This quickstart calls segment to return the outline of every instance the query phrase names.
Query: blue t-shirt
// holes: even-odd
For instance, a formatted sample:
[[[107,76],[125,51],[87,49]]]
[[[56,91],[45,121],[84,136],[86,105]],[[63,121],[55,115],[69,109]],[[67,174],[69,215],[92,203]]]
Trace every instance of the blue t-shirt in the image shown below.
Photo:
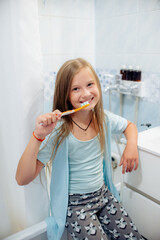
[[[103,179],[103,153],[101,153],[101,150],[100,143],[97,136],[89,140],[85,141],[78,140],[71,132],[68,139],[68,152],[69,174],[69,192],[70,194],[77,193],[83,194],[84,193],[90,193],[96,191],[101,188],[104,182]]]

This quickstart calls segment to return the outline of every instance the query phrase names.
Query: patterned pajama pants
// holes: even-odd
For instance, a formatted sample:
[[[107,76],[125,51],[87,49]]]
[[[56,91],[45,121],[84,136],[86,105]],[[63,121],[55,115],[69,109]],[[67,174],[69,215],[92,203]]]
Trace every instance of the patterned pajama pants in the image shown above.
[[[101,189],[93,193],[85,194],[75,194],[69,195],[69,202],[68,207],[66,224],[65,231],[67,232],[65,240],[105,240],[112,239],[125,240],[123,239],[138,240],[143,239],[141,235],[139,234],[137,229],[125,210],[122,206],[117,200],[110,192],[107,187],[103,186]]]

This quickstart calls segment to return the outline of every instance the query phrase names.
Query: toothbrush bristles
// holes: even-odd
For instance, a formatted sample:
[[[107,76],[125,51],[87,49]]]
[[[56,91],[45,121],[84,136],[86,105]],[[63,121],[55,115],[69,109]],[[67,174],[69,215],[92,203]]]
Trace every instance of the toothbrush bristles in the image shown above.
[[[85,102],[84,102],[80,105],[83,106],[89,104],[89,102],[87,101]]]

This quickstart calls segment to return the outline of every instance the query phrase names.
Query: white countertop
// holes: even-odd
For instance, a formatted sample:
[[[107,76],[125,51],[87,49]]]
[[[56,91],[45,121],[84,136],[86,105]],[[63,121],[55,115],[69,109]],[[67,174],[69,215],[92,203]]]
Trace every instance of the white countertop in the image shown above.
[[[147,151],[156,155],[160,156],[160,126],[156,127],[155,127],[144,131],[139,133],[138,136],[138,145],[139,149],[141,149]]]
[[[149,152],[155,155],[160,156],[160,126],[159,126],[138,133],[138,148],[145,151]],[[121,142],[124,143],[127,141],[124,139],[122,139]]]

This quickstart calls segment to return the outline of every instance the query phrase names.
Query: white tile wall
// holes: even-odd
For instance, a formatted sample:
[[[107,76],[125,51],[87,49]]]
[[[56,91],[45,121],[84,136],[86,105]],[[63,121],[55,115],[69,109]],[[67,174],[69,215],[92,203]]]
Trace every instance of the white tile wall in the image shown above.
[[[159,25],[160,21],[160,0],[101,0],[95,0],[95,16],[96,18],[95,23],[96,41],[95,39],[96,63],[96,67],[104,67],[114,69],[118,69],[123,64],[137,64],[141,66],[143,71],[160,72],[159,61],[160,63],[160,29]]]
[[[147,96],[143,99],[140,100],[138,115],[138,126],[139,130],[144,130],[140,125],[143,123],[150,122],[152,126],[156,126],[160,124],[160,110],[159,106],[160,100],[160,24],[160,0],[95,0],[95,63],[98,73],[100,73],[101,84],[103,88],[106,82],[102,75],[105,73],[118,73],[123,64],[130,65],[140,65],[142,72],[142,80],[146,82]],[[134,110],[135,101],[134,96],[131,100],[126,96],[123,107],[125,117],[132,121],[134,120],[133,116],[129,113],[134,113],[135,109]],[[112,108],[115,112],[119,112],[119,99],[113,92],[112,103]]]
[[[47,71],[57,69],[59,65],[58,62],[62,62],[71,57],[86,57],[97,67],[104,67],[114,69],[118,69],[123,64],[137,64],[142,66],[143,71],[160,72],[158,64],[160,57],[160,30],[159,26],[160,18],[160,0],[74,0],[38,0],[39,10],[40,29],[42,46],[42,51],[44,58],[44,66]],[[96,63],[94,63],[94,59],[96,59]]]
[[[96,14],[97,17],[106,18],[114,17],[116,16],[136,13],[139,7],[139,0],[95,0],[95,4]]]
[[[139,20],[138,43],[138,52],[144,54],[142,53],[147,53],[151,54],[155,53],[156,54],[160,54],[160,10],[156,11],[147,12],[139,14]]]
[[[52,0],[51,13],[52,16],[69,17],[74,17],[74,11],[76,7],[76,1],[72,0],[66,0],[68,1],[62,0]]]
[[[86,18],[94,20],[95,4],[95,0],[73,0],[76,2],[75,13],[75,17],[82,18]]]
[[[114,16],[114,1],[99,0],[95,0],[95,17],[98,18],[107,18],[113,16]],[[96,20],[97,22],[97,19]]]
[[[94,11],[95,11],[94,4],[94,0],[43,0],[38,0],[39,8],[39,14],[40,30],[41,38],[42,50],[44,65],[44,72],[48,73],[52,71],[57,71],[59,68],[66,60],[77,57],[81,57],[85,58],[89,61],[94,65],[94,60],[95,54],[94,49],[95,45],[94,44],[95,40],[94,33],[94,18],[95,20]]]
[[[74,40],[75,48],[75,52],[79,54],[87,54],[91,55],[94,54],[94,23],[93,19],[79,19],[79,18],[75,20],[75,33]]]
[[[140,11],[149,11],[156,10],[160,9],[160,1],[158,0],[140,0]]]
[[[58,71],[59,68],[66,60],[77,57],[83,57],[90,61],[93,66],[103,72],[106,71],[114,73],[119,71],[122,64],[133,65],[140,65],[144,74],[142,76],[147,83],[151,80],[153,84],[149,96],[152,102],[160,102],[160,52],[160,29],[159,25],[160,21],[160,0],[74,0],[38,0],[39,8],[40,31],[44,66],[44,71],[47,77],[52,78],[53,73]]]
[[[115,0],[113,1],[114,3],[115,12],[114,10],[115,16],[120,15],[126,15],[124,14],[130,15],[134,13],[137,13],[139,6],[139,0]]]
[[[138,22],[137,18],[137,14],[133,14],[135,15],[128,15],[124,16],[105,19],[100,18],[96,20],[96,41],[95,39],[96,47],[96,53],[101,54],[110,54],[129,53],[131,54],[136,53],[137,45],[137,22]]]
[[[68,53],[74,54],[74,19],[72,18],[53,17],[52,17],[51,20],[51,25],[50,32],[51,30],[52,48],[52,54],[70,54]]]

